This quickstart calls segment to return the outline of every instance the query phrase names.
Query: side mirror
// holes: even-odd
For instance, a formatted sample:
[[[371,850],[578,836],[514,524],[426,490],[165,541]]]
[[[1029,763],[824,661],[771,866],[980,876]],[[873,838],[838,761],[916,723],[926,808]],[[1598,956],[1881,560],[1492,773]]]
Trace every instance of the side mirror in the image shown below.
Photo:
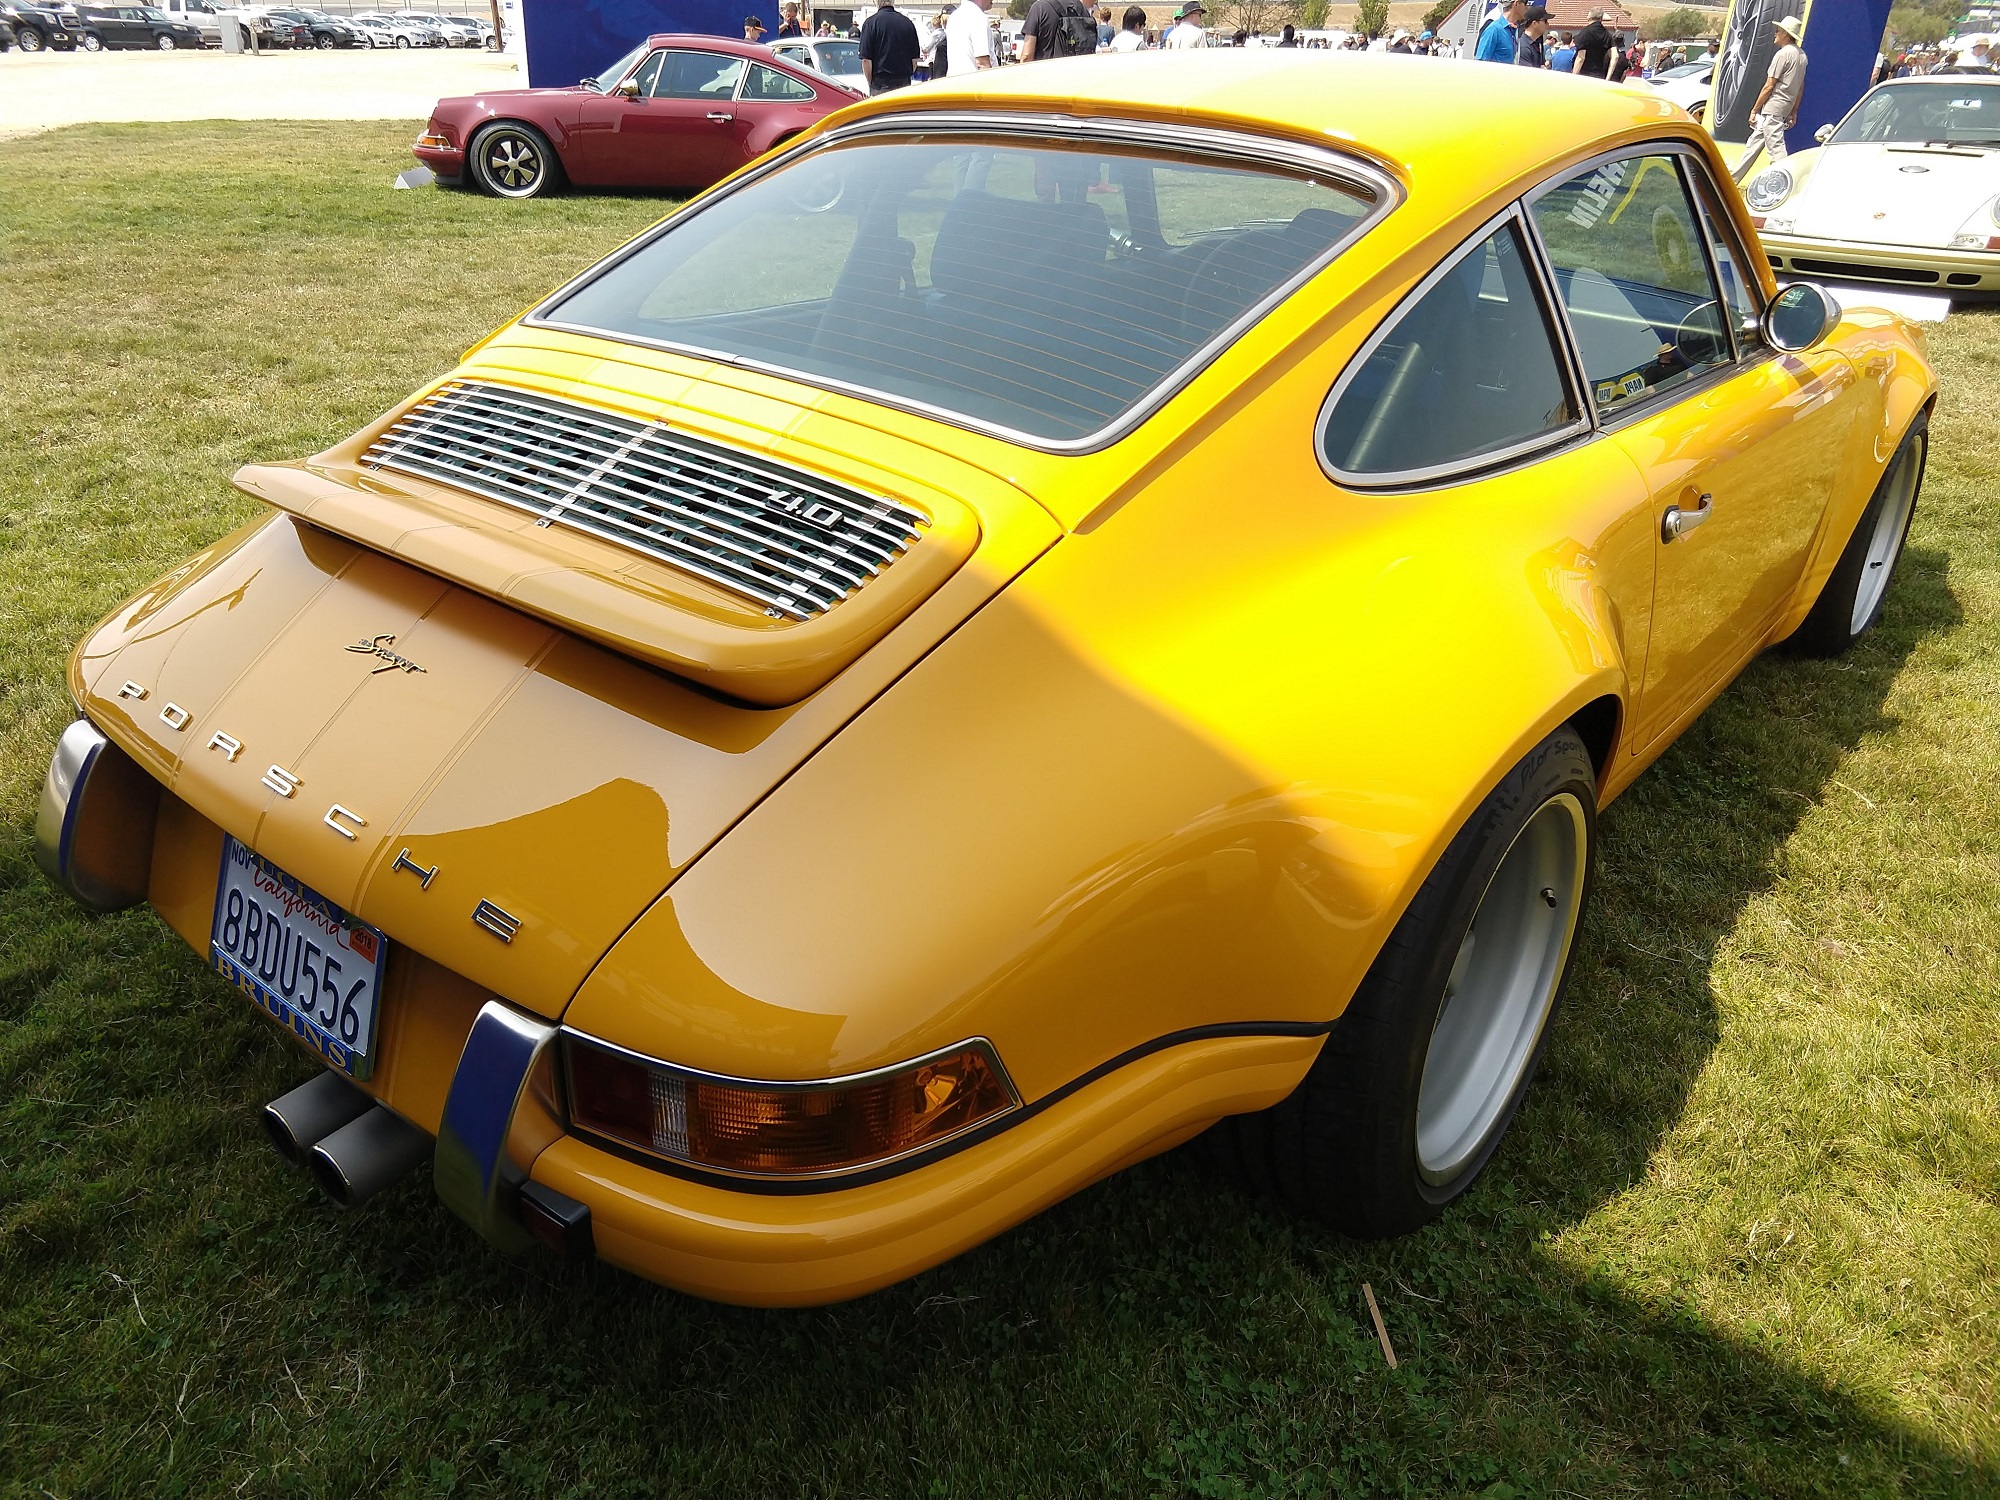
[[[1821,126],[1814,132],[1814,139],[1821,144],[1826,143],[1834,133],[1835,126],[1829,123]]]
[[[636,80],[628,79],[617,86],[613,91],[615,95],[627,99],[637,99],[640,94],[640,87]]]
[[[1782,287],[1766,308],[1759,328],[1764,341],[1772,347],[1785,352],[1802,351],[1818,343],[1837,319],[1837,307],[1821,288],[1811,283],[1799,282]]]

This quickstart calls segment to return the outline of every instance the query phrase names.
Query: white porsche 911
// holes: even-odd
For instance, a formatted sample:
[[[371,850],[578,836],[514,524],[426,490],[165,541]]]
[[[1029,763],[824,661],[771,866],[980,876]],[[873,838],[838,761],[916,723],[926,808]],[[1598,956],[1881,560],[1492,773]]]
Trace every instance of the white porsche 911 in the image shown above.
[[[1774,270],[1784,276],[1865,281],[1938,291],[1960,300],[2000,300],[2000,75],[1956,74],[1891,80],[1872,88],[1836,127],[1823,127],[1820,145],[1770,166],[1748,184],[1746,198]]]

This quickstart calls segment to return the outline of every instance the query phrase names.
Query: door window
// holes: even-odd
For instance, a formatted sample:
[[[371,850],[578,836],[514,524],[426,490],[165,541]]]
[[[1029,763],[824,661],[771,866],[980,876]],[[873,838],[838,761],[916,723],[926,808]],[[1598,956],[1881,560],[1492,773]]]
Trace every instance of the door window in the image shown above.
[[[653,96],[667,53],[654,51],[633,73],[629,81],[635,84],[637,89],[636,97],[643,98]]]
[[[744,67],[743,59],[696,51],[669,51],[663,54],[664,63],[657,76],[653,97],[661,98],[727,101],[732,98]]]
[[[1733,360],[1730,335],[1704,248],[1704,238],[1674,156],[1662,153],[1603,163],[1571,177],[1538,196],[1531,211],[1547,249],[1596,407],[1604,415],[1650,404]]]
[[[811,86],[791,76],[759,64],[752,64],[741,97],[746,100],[785,101],[792,102],[809,101],[817,97]]]
[[[1342,476],[1416,477],[1521,450],[1581,423],[1580,413],[1559,362],[1553,328],[1530,266],[1521,227],[1510,221],[1457,257],[1400,310],[1341,379],[1322,424],[1322,452],[1331,469]]]

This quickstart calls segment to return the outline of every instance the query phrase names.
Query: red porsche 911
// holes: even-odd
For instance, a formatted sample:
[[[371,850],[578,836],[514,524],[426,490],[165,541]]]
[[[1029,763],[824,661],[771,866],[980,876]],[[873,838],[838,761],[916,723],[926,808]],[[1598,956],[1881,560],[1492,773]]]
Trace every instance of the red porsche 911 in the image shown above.
[[[654,35],[598,74],[572,87],[511,90],[440,100],[412,151],[446,186],[468,182],[499,197],[537,197],[567,182],[581,186],[704,188],[859,97],[855,92],[762,46],[712,36]]]

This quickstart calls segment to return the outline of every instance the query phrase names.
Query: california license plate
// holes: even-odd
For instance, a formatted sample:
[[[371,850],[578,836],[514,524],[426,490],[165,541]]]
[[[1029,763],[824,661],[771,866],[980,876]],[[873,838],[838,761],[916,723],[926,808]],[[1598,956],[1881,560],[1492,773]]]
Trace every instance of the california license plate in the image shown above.
[[[370,1077],[382,969],[388,946],[387,938],[230,837],[225,839],[211,939],[212,964],[256,1003],[332,1067],[359,1081]]]

